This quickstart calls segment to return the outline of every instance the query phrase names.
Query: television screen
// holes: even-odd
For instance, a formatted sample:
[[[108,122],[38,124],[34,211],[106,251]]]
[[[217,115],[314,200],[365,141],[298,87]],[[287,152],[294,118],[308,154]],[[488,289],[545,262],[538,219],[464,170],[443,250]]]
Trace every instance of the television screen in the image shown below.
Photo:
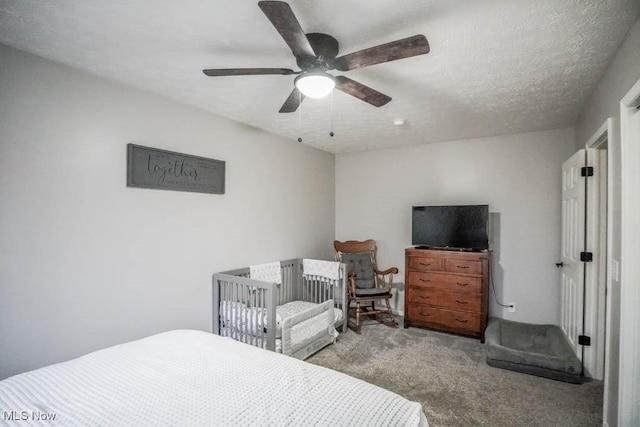
[[[488,218],[489,210],[488,205],[455,205],[453,206],[414,206],[412,210],[412,245],[439,248],[465,249],[472,250],[488,250]]]

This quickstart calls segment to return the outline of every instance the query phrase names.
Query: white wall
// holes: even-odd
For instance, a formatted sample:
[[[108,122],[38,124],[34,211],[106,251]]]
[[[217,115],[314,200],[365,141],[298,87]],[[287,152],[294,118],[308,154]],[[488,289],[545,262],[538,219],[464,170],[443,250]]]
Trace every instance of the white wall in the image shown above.
[[[0,305],[0,378],[86,353],[96,349],[173,328],[211,329],[211,273],[267,261],[304,256],[331,259],[334,233],[334,156],[154,95],[124,87],[0,45]],[[126,188],[126,146],[129,142],[227,161],[226,195],[218,195]]]
[[[586,104],[576,123],[575,129],[576,135],[576,149],[584,148],[584,144],[598,129],[607,118],[614,117],[619,119],[620,113],[620,101],[637,81],[640,76],[640,19],[638,19],[627,35],[604,75],[595,89],[590,99]]]
[[[620,243],[622,230],[620,226],[621,186],[620,166],[621,162],[619,131],[620,117],[620,101],[640,78],[640,19],[638,19],[630,31],[581,114],[576,124],[576,149],[584,148],[586,142],[609,117],[614,119],[615,133],[608,143],[608,153],[612,162],[612,192],[611,197],[613,206],[612,225],[612,239],[611,256],[613,260],[619,261],[621,257]],[[620,330],[620,282],[612,280],[608,294],[611,310],[610,317],[611,321],[608,330],[610,345],[607,349],[606,359],[609,381],[605,384],[608,406],[604,415],[605,425],[614,426],[618,424],[618,393]]]
[[[491,296],[490,315],[509,319],[537,323],[559,323],[559,273],[554,265],[560,258],[560,189],[561,163],[573,152],[574,138],[573,129],[566,129],[516,135],[439,143],[403,148],[336,155],[336,239],[341,240],[374,238],[379,246],[378,262],[381,269],[396,266],[401,270],[397,281],[404,282],[404,248],[411,246],[411,205],[469,204],[489,204],[491,214],[494,280],[497,293],[504,303],[516,303],[516,313],[510,313],[499,307]],[[403,297],[400,293],[393,307],[403,312]]]

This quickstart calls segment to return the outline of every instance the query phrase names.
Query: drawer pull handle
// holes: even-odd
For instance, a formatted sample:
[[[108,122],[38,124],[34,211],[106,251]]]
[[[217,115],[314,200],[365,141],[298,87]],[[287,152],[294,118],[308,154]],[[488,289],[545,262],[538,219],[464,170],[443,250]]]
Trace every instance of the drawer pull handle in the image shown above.
[[[456,282],[457,285],[462,286],[468,286],[468,283],[464,283]]]
[[[420,262],[419,264],[422,266],[423,266],[427,267],[431,265],[431,263],[424,263]]]
[[[464,301],[456,300],[457,303],[461,304],[465,305],[463,304],[468,304],[468,301]]]
[[[421,312],[419,314],[424,317],[428,317],[430,314],[431,313],[427,313]]]
[[[465,319],[460,320],[462,319],[458,319],[456,318],[457,321],[461,323],[466,323],[469,321]]]
[[[430,282],[430,279],[426,279],[420,278],[420,281],[425,282]]]
[[[424,299],[429,299],[430,297],[428,296],[420,295],[419,298]]]
[[[457,268],[464,269],[468,269],[469,267],[470,266],[465,266],[457,265]]]

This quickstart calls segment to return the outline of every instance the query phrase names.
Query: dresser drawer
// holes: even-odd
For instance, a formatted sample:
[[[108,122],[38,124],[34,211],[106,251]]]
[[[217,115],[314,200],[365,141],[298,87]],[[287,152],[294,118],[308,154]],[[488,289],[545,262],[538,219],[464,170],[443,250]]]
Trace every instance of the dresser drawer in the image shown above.
[[[480,330],[481,318],[481,314],[477,313],[465,312],[449,310],[432,307],[421,304],[414,304],[409,306],[408,311],[408,315],[410,320],[427,326],[444,329],[458,331],[476,333]]]
[[[449,272],[469,274],[482,274],[482,264],[480,261],[468,260],[446,259],[445,262],[445,266],[444,270]]]
[[[440,258],[428,257],[411,257],[409,260],[409,269],[419,271],[444,271],[444,260]]]
[[[407,294],[406,297],[408,302],[413,303],[421,304],[434,305],[435,298],[434,295],[435,291],[429,288],[409,286],[406,290]]]
[[[481,292],[481,277],[471,277],[451,274],[419,272],[410,271],[408,277],[408,285],[410,286],[434,288],[457,292],[477,293]]]
[[[474,294],[451,292],[435,290],[427,288],[415,287],[407,287],[407,298],[410,303],[424,304],[443,308],[480,313],[481,309],[481,299],[479,294]]]

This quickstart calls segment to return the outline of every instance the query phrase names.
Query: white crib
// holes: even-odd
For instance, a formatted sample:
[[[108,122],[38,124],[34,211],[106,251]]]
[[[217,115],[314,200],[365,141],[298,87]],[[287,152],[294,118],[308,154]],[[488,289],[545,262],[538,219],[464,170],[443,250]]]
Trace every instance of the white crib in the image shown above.
[[[305,359],[327,345],[333,343],[338,335],[337,331],[346,331],[347,315],[346,277],[344,264],[339,265],[338,279],[306,274],[303,270],[304,259],[293,259],[280,262],[281,274],[281,284],[250,278],[250,267],[213,274],[213,333],[228,336],[236,340],[301,359]]]

